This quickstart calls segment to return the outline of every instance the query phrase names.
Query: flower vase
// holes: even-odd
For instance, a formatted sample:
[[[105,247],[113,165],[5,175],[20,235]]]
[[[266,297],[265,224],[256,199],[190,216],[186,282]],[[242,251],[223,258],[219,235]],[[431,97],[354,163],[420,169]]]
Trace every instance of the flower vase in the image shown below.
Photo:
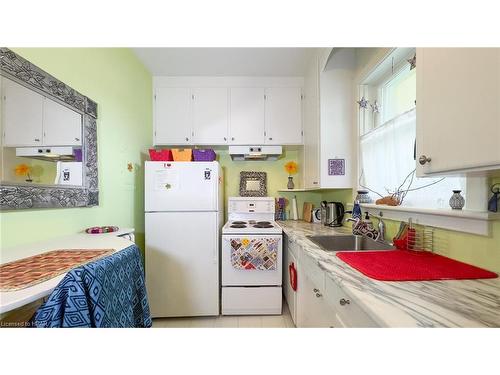
[[[465,198],[460,194],[462,190],[453,190],[453,194],[449,200],[449,204],[452,209],[461,210],[465,205]]]
[[[291,176],[289,176],[288,179],[287,188],[290,189],[294,189],[295,186],[293,181],[293,177]]]

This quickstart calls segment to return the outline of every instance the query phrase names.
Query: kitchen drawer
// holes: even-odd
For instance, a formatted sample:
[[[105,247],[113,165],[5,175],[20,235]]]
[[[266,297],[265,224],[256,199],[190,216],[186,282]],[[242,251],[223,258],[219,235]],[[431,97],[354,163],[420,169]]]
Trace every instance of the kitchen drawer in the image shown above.
[[[306,255],[300,258],[300,266],[302,273],[308,276],[314,286],[320,290],[324,290],[325,284],[325,271],[320,268],[318,264],[318,261]]]
[[[336,313],[337,320],[340,321],[341,325],[347,328],[366,327],[378,327],[378,324],[351,298],[346,294],[342,288],[329,277],[326,277],[325,284],[325,288],[326,300],[335,311]]]
[[[222,287],[222,315],[282,315],[282,289],[280,285],[275,287]]]

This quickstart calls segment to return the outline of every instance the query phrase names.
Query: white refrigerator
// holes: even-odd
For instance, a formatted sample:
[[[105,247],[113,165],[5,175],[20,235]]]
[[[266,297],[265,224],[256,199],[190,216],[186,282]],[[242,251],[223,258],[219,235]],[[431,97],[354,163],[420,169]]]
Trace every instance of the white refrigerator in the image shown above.
[[[212,316],[219,315],[219,257],[220,235],[223,218],[223,192],[222,171],[218,162],[158,162],[146,161],[145,166],[145,202],[146,282],[152,317]]]

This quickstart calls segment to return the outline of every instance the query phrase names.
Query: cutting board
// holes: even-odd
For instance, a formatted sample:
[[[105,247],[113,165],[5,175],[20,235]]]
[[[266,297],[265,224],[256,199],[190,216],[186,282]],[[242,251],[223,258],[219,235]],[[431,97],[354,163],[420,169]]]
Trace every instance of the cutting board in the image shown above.
[[[304,221],[308,222],[312,222],[312,216],[313,204],[309,202],[304,202],[303,207],[303,214],[302,216]]]
[[[478,279],[495,278],[499,276],[496,273],[442,256],[425,251],[420,252],[408,250],[395,250],[393,251],[370,251],[348,252],[339,252],[336,254],[338,258],[365,275],[376,280],[389,281],[412,281],[445,280]]]

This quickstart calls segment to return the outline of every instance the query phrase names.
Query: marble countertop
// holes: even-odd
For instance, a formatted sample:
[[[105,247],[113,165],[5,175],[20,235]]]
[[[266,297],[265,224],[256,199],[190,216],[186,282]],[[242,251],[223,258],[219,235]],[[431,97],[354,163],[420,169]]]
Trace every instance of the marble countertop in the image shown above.
[[[304,254],[318,261],[321,267],[326,270],[327,276],[342,287],[379,325],[387,327],[500,327],[500,279],[428,281],[412,282],[390,282],[374,280],[362,274],[342,261],[333,253],[326,252],[307,238],[308,235],[345,234],[351,233],[346,229],[336,229],[301,221],[283,221],[279,223],[287,237],[300,246]]]
[[[102,249],[106,248],[113,249],[117,252],[133,244],[132,242],[126,239],[109,234],[92,235],[84,233],[74,235],[66,236],[46,241],[4,249],[2,249],[1,256],[1,264],[6,263],[31,256],[57,249]],[[50,294],[57,285],[64,277],[65,273],[30,287],[14,291],[0,292],[0,315],[30,303]]]

